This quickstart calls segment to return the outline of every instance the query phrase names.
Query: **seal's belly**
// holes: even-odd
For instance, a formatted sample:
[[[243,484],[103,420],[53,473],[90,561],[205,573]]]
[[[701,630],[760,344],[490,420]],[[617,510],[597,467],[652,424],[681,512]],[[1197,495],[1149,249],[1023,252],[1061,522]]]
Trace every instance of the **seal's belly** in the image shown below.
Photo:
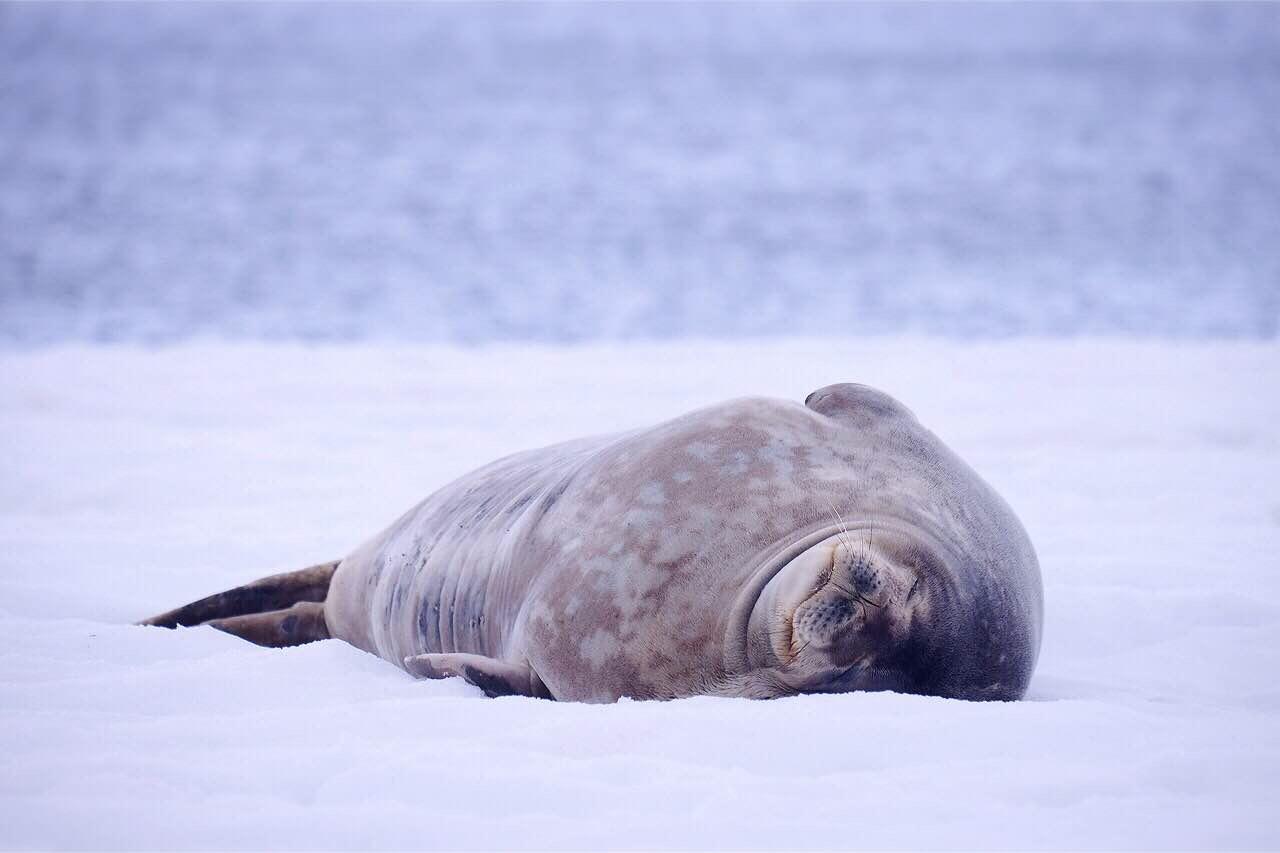
[[[473,472],[439,490],[344,559],[335,573],[324,608],[330,634],[401,666],[407,655],[464,652],[500,658],[509,656],[514,626],[527,591],[539,570],[521,545],[564,490],[584,460],[614,437],[608,436],[517,454]]]

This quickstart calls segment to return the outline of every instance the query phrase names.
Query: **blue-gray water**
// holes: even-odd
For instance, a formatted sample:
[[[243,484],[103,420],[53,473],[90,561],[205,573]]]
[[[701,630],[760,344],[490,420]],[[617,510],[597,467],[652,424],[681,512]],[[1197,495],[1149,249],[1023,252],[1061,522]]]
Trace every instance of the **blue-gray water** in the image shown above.
[[[192,336],[453,340],[831,334],[913,331],[960,335],[1087,333],[1275,338],[1280,320],[1280,5],[966,6],[558,6],[0,6],[0,340],[12,345],[83,339],[169,340]]]

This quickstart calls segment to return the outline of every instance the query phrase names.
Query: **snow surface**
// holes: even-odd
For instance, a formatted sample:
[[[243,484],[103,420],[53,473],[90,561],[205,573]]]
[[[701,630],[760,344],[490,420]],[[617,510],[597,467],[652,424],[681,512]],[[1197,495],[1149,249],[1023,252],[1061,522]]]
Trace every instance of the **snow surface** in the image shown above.
[[[0,4],[0,343],[180,340],[193,337],[449,341],[597,339],[921,331],[951,335],[1111,333],[1275,338],[1280,313],[1280,4],[1232,4],[540,5],[28,4]],[[812,311],[803,329],[794,327],[795,306]]]
[[[1072,341],[961,344],[909,338],[867,342],[796,341],[534,348],[321,347],[193,344],[167,349],[70,347],[0,354],[0,845],[7,847],[919,847],[1274,847],[1280,844],[1280,684],[1280,346]],[[839,379],[869,382],[896,394],[991,482],[1020,514],[1042,559],[1047,611],[1043,654],[1027,702],[984,704],[888,694],[807,697],[769,702],[721,699],[587,706],[515,698],[488,700],[462,682],[415,682],[395,667],[337,642],[266,651],[206,628],[171,631],[131,626],[130,621],[229,585],[341,555],[445,480],[505,452],[588,433],[644,424],[737,394],[766,393],[794,399]]]

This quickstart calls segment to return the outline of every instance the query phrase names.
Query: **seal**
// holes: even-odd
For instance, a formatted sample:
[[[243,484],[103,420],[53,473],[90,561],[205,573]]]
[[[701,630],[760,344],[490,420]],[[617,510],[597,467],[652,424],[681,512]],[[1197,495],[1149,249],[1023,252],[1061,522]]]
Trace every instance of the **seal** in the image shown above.
[[[997,493],[891,396],[864,385],[840,384],[819,389],[799,403],[761,398],[738,398],[648,428],[574,441],[507,457],[472,472],[434,493],[342,560],[272,577],[197,601],[143,623],[166,626],[208,624],[263,645],[281,646],[337,637],[425,678],[462,677],[491,696],[518,695],[588,702],[715,695],[766,698],[796,694],[886,690],[969,699],[1012,700],[1024,695],[1034,670],[1042,632],[1042,587],[1036,555],[1020,522]]]

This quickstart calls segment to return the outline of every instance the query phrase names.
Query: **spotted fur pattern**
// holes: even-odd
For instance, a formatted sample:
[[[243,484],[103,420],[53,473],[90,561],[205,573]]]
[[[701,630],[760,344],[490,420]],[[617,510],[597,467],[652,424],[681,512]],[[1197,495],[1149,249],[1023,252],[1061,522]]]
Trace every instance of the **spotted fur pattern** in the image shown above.
[[[1021,693],[1038,650],[1042,609],[1039,573],[1033,550],[1017,519],[995,492],[891,397],[863,386],[838,384],[811,394],[805,405],[757,397],[730,401],[634,432],[582,440],[510,456],[467,475],[432,495],[339,564],[324,609],[330,633],[400,665],[411,654],[464,652],[530,665],[556,698],[585,701],[759,692],[726,649],[726,633],[738,598],[766,552],[823,526],[888,519],[926,529],[952,544],[962,559],[945,569],[956,578],[978,663]],[[831,601],[814,603],[797,624],[815,637],[857,617],[856,609]],[[850,567],[858,592],[874,601],[882,581],[873,562]]]

